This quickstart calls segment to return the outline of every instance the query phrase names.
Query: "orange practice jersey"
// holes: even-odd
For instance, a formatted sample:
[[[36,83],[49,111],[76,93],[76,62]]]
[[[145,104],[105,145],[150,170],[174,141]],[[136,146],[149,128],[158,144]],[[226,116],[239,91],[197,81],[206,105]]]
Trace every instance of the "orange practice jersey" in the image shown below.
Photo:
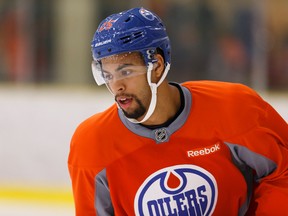
[[[243,215],[288,215],[288,210],[286,206],[288,202],[288,125],[273,108],[248,87],[238,84],[208,81],[183,82],[180,86],[184,96],[184,109],[179,115],[169,126],[155,129],[149,129],[141,125],[129,122],[115,104],[106,110],[91,117],[82,123],[77,129],[72,139],[68,163],[71,176],[77,216],[104,216],[108,215],[127,216],[173,216],[226,215],[230,216]]]

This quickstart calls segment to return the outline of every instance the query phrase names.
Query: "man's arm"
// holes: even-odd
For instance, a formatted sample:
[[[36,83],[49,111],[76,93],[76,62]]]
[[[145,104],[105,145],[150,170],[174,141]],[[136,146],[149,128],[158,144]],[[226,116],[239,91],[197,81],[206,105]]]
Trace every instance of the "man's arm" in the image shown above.
[[[246,215],[288,215],[287,202],[288,204],[288,125],[274,109],[268,104],[266,104],[265,111],[265,115],[259,117],[259,124],[254,128],[250,130],[244,135],[238,138],[237,143],[242,143],[251,152],[253,152],[254,156],[249,157],[246,153],[239,156],[244,163],[254,169],[255,173],[255,180],[256,182],[249,211]],[[262,158],[262,161],[257,159]]]
[[[68,164],[69,171],[72,184],[73,193],[75,209],[75,215],[78,216],[96,216],[96,211],[94,203],[95,201],[95,191],[94,180],[95,172],[84,169],[79,168],[74,166],[70,164]]]

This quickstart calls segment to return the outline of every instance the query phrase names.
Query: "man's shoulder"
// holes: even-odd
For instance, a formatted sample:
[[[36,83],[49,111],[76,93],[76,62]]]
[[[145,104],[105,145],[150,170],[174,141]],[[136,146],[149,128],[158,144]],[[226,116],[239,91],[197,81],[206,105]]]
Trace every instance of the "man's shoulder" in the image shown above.
[[[218,100],[222,98],[222,99],[227,100],[227,99],[232,100],[245,100],[250,98],[251,99],[260,99],[259,95],[251,88],[243,84],[239,83],[224,82],[218,81],[190,81],[182,83],[182,87],[183,86],[189,89],[191,93],[195,95],[200,94],[203,98],[206,94],[207,97],[216,97]]]
[[[205,115],[208,115],[212,118],[217,118],[221,117],[224,119],[240,119],[242,118],[248,120],[248,119],[257,121],[256,117],[264,115],[265,109],[267,104],[254,90],[247,86],[242,84],[225,82],[211,81],[193,81],[184,83],[182,85],[190,90],[192,97],[192,106],[194,106],[194,110],[201,112],[205,112]]]
[[[99,113],[98,113],[88,118],[78,125],[72,137],[70,145],[69,164],[73,166],[84,167],[101,167],[107,163],[111,158],[111,153],[113,150],[113,142],[110,141],[115,136],[111,135],[115,131],[115,127],[117,127],[121,124],[118,115],[118,110],[116,104],[104,111]]]
[[[205,80],[201,80],[197,81],[187,81],[181,84],[181,85],[186,87],[190,89],[203,89],[217,91],[223,91],[229,89],[229,90],[234,89],[246,89],[252,90],[251,88],[243,84],[239,83],[225,82],[221,81]]]
[[[118,110],[116,104],[115,104],[110,107],[104,111],[95,114],[86,119],[79,124],[75,131],[74,135],[80,136],[84,135],[87,136],[92,132],[93,135],[99,131],[105,130],[105,128],[110,127],[113,125],[118,124],[116,123],[121,121],[120,120],[118,116]]]

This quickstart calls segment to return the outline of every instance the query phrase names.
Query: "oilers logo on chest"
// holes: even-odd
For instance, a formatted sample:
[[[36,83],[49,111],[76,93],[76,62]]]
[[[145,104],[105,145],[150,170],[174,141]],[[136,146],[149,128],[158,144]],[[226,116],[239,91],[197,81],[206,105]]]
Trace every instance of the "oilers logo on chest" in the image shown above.
[[[134,201],[134,211],[137,216],[198,216],[203,215],[207,216],[212,215],[217,202],[218,192],[217,184],[215,179],[209,172],[202,168],[194,165],[176,165],[159,170],[148,177],[140,187],[137,192]]]

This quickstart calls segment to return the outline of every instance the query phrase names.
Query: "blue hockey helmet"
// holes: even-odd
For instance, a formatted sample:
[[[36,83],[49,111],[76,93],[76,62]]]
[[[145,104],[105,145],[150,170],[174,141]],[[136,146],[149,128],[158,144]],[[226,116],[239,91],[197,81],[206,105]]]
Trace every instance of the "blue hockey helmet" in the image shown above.
[[[109,87],[108,81],[103,75],[101,63],[101,59],[119,54],[138,52],[142,53],[147,69],[147,80],[151,90],[152,95],[149,107],[143,119],[139,121],[135,119],[127,119],[134,123],[141,123],[147,120],[153,113],[155,109],[157,101],[157,88],[163,81],[167,75],[170,68],[171,55],[170,54],[170,43],[169,38],[166,32],[166,29],[161,20],[157,15],[143,8],[135,8],[116,14],[111,15],[102,21],[99,26],[94,35],[91,45],[93,57],[92,68],[93,75],[97,84],[101,85],[105,83],[112,94],[113,94]],[[157,60],[154,56],[158,49],[160,49],[163,55],[165,63],[165,69],[160,80],[156,84],[151,81],[153,65]]]
[[[170,65],[171,58],[170,51],[170,43],[169,38],[166,32],[166,29],[161,20],[157,15],[143,8],[135,8],[116,14],[111,15],[102,21],[95,33],[91,44],[93,59],[97,61],[103,58],[117,54],[138,51],[142,53],[147,67],[149,62],[153,63],[155,59],[153,58],[157,48],[160,48],[163,52],[165,63]]]

